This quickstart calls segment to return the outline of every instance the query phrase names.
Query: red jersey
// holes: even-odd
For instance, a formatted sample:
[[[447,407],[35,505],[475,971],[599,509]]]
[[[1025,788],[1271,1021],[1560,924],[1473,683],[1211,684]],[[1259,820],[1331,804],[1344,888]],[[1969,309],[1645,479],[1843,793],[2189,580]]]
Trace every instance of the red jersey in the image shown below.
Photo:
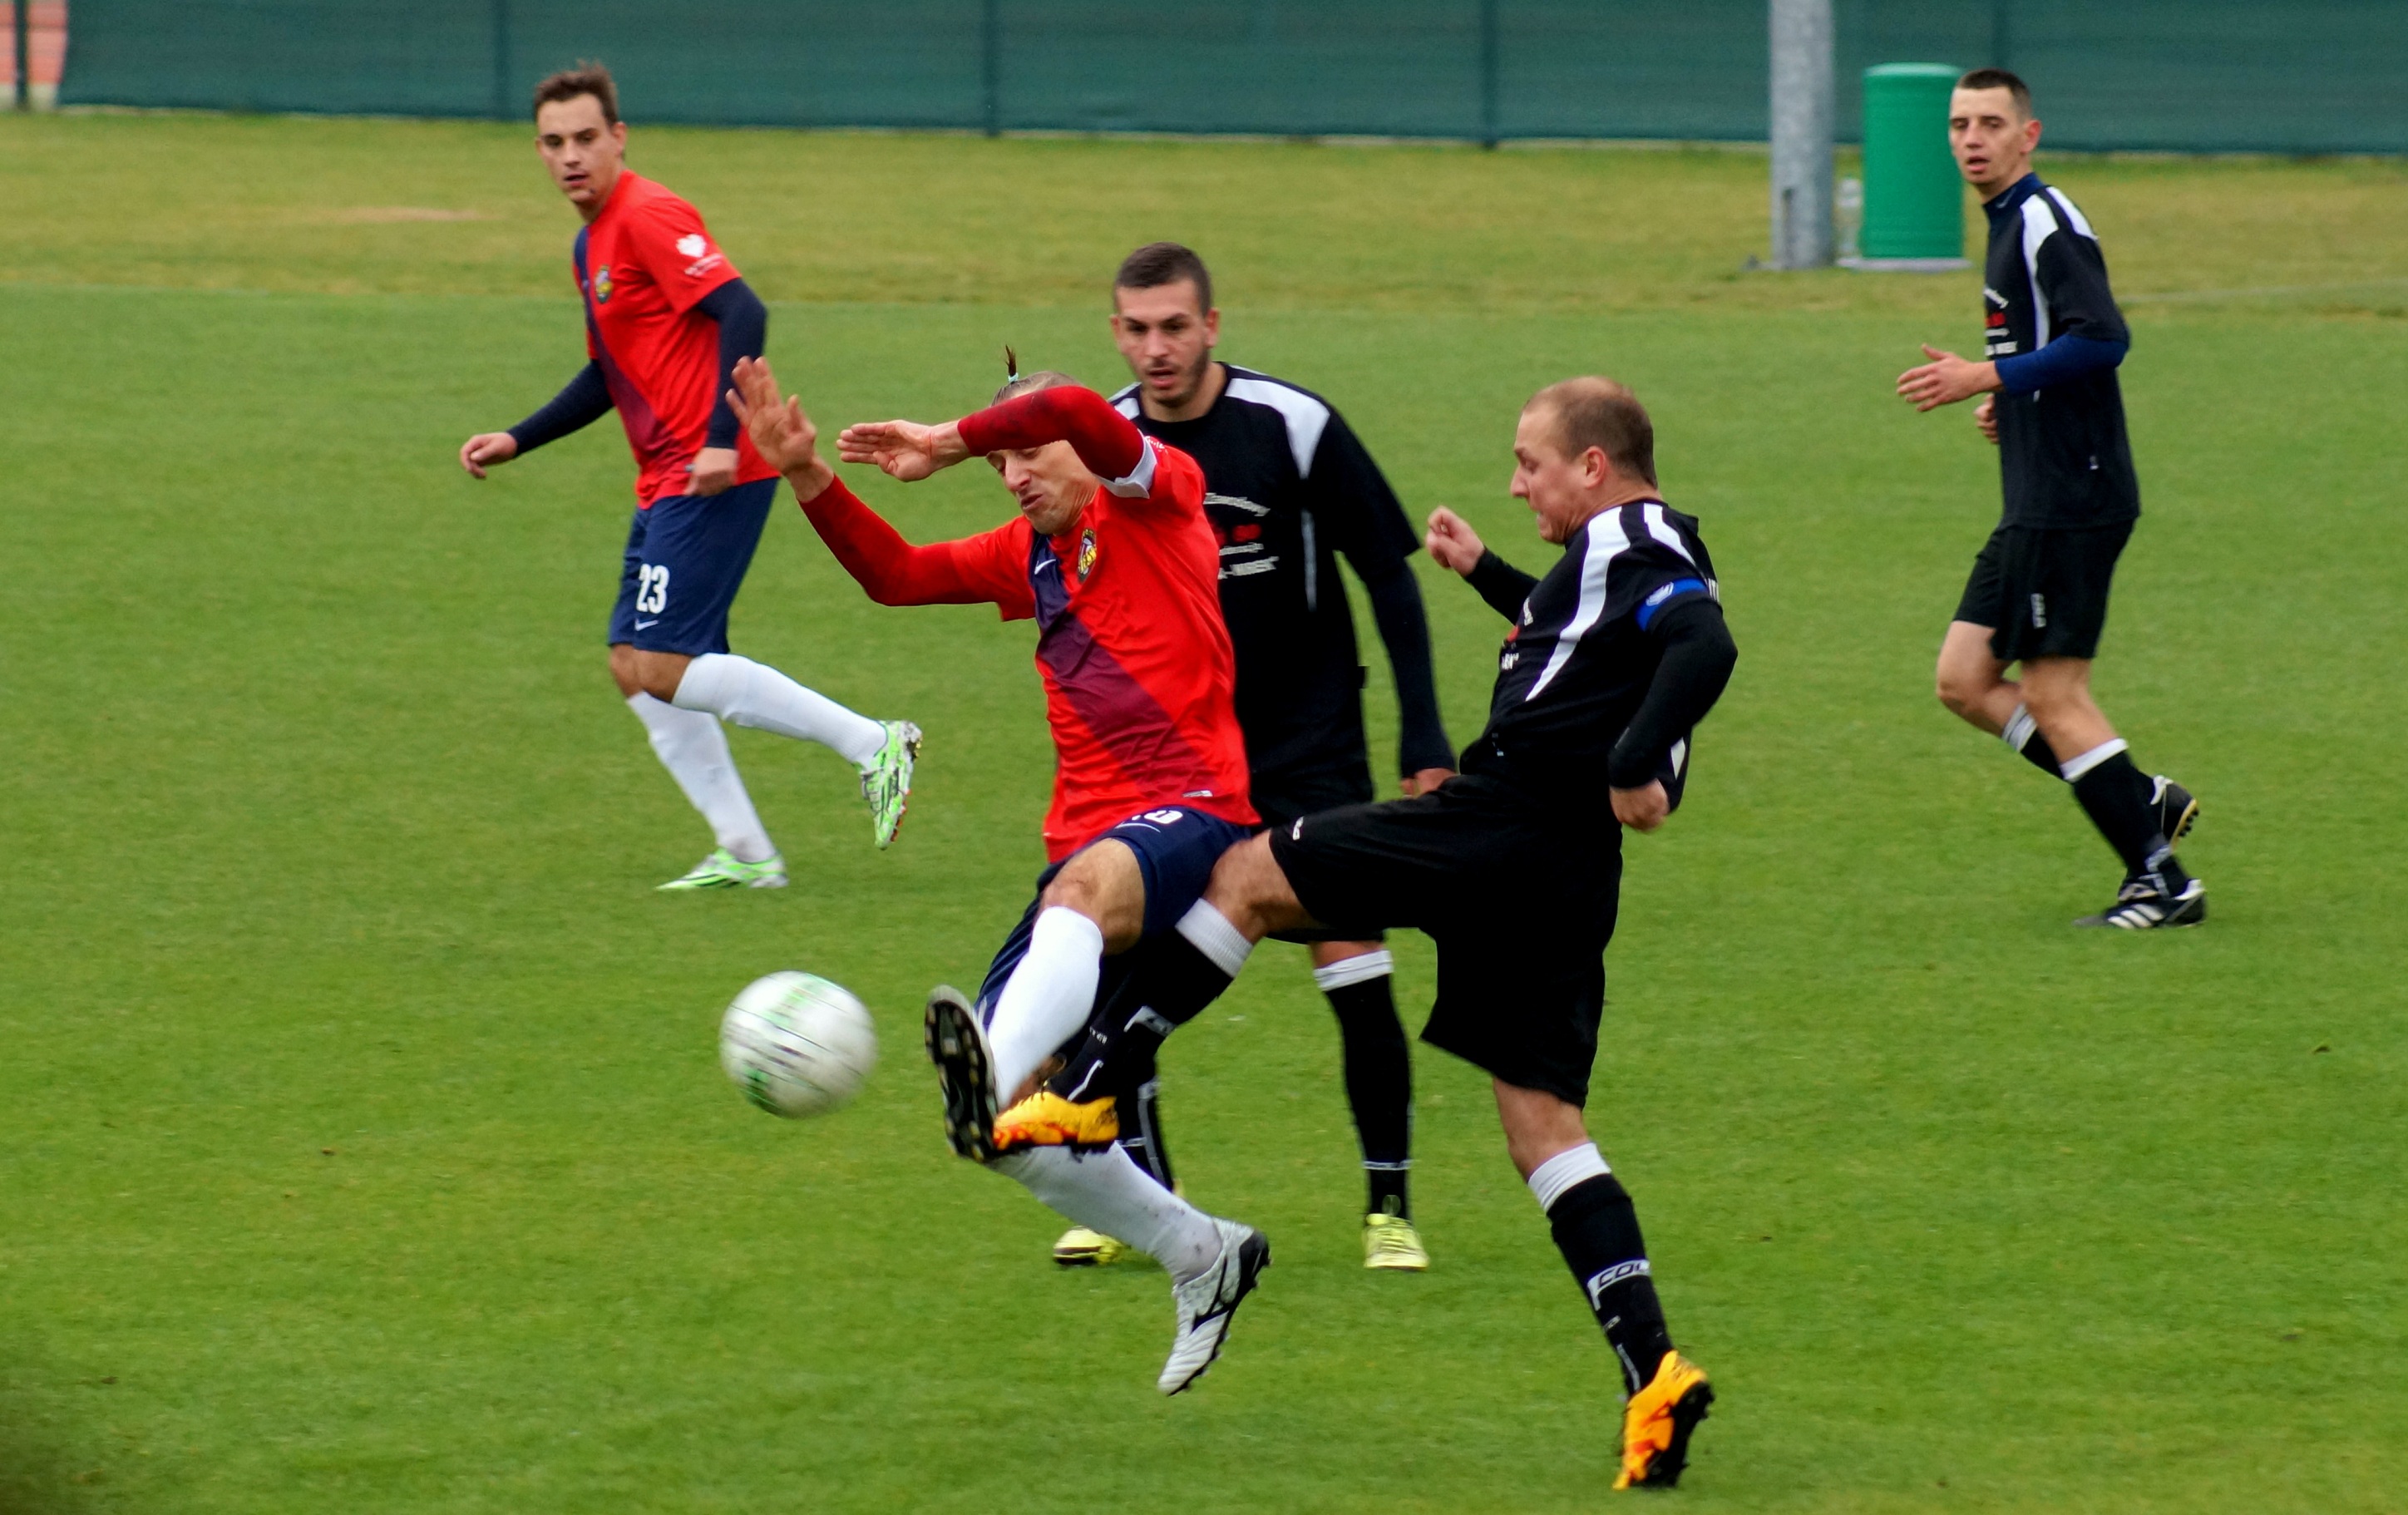
[[[1247,760],[1234,707],[1235,659],[1219,604],[1219,543],[1203,509],[1204,476],[1188,455],[1142,435],[1094,391],[1067,386],[1020,396],[961,422],[962,437],[978,454],[1068,439],[1105,483],[1068,531],[1041,539],[1025,517],[972,537],[926,546],[910,545],[838,480],[802,507],[845,566],[881,604],[996,603],[1005,620],[1037,619],[1040,633],[1035,657],[1045,684],[1057,763],[1054,799],[1043,828],[1048,858],[1057,862],[1118,823],[1149,808],[1186,805],[1240,824],[1253,824]]]
[[[599,364],[639,468],[638,507],[690,491],[689,466],[703,447],[720,380],[717,322],[693,307],[711,292],[741,276],[711,239],[696,209],[666,188],[624,168],[601,211],[578,236],[572,263],[585,308],[589,355]],[[738,433],[738,484],[776,477],[745,436]]]

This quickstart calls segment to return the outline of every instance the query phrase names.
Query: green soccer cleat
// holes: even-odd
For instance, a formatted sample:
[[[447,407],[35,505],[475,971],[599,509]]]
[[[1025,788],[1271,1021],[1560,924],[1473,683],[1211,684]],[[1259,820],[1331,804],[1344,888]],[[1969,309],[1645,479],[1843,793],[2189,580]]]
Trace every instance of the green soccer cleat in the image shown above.
[[[748,864],[738,859],[724,848],[716,849],[685,875],[657,887],[660,892],[681,892],[740,888],[784,888],[788,881],[781,856],[774,851],[766,860]]]
[[[887,736],[878,754],[860,769],[861,792],[871,808],[876,846],[884,850],[894,841],[906,813],[922,732],[916,724],[900,721],[882,722]]]
[[[1413,1224],[1402,1216],[1374,1211],[1365,1216],[1362,1236],[1366,1270],[1426,1271],[1429,1265],[1429,1256]]]
[[[1108,1266],[1125,1256],[1135,1255],[1133,1250],[1115,1238],[1085,1227],[1073,1225],[1055,1242],[1052,1254],[1054,1262],[1063,1267],[1092,1266]]]

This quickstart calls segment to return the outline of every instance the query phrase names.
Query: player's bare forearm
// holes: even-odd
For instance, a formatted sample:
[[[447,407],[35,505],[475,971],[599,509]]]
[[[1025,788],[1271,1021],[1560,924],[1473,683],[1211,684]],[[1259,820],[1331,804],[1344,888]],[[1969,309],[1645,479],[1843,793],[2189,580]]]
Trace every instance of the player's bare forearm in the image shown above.
[[[1904,372],[1898,380],[1897,393],[1914,406],[1919,412],[1959,402],[2001,388],[1995,364],[1987,362],[1975,363],[1927,344],[1922,350],[1931,361]]]

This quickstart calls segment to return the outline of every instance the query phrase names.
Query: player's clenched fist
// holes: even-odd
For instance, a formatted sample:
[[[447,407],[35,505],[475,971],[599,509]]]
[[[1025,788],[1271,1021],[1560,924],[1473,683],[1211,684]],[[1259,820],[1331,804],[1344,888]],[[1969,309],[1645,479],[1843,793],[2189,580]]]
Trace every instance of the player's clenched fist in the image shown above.
[[[481,479],[487,477],[486,467],[507,462],[517,455],[518,443],[509,433],[478,434],[464,443],[459,455],[462,466],[471,477]]]
[[[1429,516],[1426,543],[1427,550],[1440,565],[1461,575],[1469,575],[1485,553],[1484,543],[1468,522],[1450,509],[1440,507]]]

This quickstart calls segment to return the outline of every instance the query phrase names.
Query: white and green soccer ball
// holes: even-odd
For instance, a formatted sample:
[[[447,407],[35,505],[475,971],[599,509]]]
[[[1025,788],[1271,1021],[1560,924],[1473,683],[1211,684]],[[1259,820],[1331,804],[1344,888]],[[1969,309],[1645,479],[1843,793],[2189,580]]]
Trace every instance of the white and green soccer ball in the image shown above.
[[[808,973],[782,970],[749,984],[727,1008],[721,1028],[721,1062],[727,1074],[753,1105],[773,1114],[792,1119],[819,1115],[839,1108],[854,1096],[877,1065],[877,1043],[872,1021],[863,1002],[840,985]]]

